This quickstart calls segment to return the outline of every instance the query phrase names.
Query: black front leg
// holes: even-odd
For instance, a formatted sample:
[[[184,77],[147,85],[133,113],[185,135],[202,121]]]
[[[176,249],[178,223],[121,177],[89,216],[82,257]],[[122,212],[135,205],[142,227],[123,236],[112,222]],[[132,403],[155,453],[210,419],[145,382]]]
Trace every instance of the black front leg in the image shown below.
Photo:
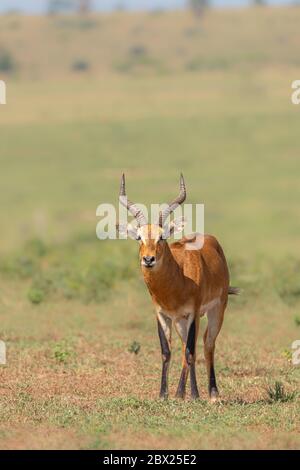
[[[199,394],[196,377],[196,371],[195,367],[196,361],[196,357],[195,350],[197,337],[196,330],[196,324],[195,318],[191,325],[189,330],[187,343],[186,350],[186,359],[188,364],[190,368],[190,376],[191,394],[191,398],[195,399],[199,398]]]
[[[209,395],[211,399],[215,399],[218,398],[219,394],[217,385],[216,380],[215,374],[214,365],[211,365],[210,369],[209,382]]]
[[[184,364],[182,368],[182,369],[178,386],[175,397],[179,399],[184,399],[186,390],[186,384],[188,376],[189,370],[189,368],[187,364]]]
[[[192,398],[195,399],[199,398],[199,395],[196,378],[195,362],[196,358],[195,349],[197,339],[197,335],[196,320],[194,319],[191,324],[188,330],[186,344],[183,340],[183,365],[181,374],[176,394],[176,398],[185,398],[186,384],[189,372],[190,372],[191,394]]]
[[[160,398],[168,398],[168,374],[171,357],[170,343],[171,337],[171,320],[161,314],[157,317],[158,328],[158,332],[160,341],[162,357],[162,374],[161,379]]]

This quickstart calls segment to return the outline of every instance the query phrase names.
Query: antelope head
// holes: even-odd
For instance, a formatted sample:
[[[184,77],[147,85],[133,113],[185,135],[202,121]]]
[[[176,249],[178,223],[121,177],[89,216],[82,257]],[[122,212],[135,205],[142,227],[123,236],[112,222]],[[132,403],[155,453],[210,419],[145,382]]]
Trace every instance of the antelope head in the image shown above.
[[[140,245],[139,254],[140,263],[143,269],[153,269],[161,264],[164,253],[168,246],[166,239],[176,232],[181,231],[184,227],[184,222],[183,218],[178,219],[166,224],[166,219],[177,207],[183,203],[186,197],[186,189],[184,179],[182,173],[180,179],[180,192],[176,199],[169,203],[166,208],[159,213],[159,221],[155,224],[149,224],[141,210],[127,198],[125,186],[125,177],[123,173],[121,181],[119,198],[120,202],[135,218],[137,223],[135,226],[131,224],[125,225],[121,224],[117,226],[119,233],[128,235],[133,239],[139,241]]]

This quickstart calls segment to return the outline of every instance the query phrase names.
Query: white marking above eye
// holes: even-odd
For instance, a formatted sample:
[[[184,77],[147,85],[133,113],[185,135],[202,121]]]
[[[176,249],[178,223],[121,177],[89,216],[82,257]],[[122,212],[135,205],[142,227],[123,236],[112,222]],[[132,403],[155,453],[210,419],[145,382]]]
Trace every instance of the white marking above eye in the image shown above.
[[[154,225],[150,227],[149,228],[149,224],[144,226],[140,227],[137,232],[137,233],[140,238],[141,242],[146,246],[150,239],[152,241],[156,244],[160,240],[162,233],[162,229],[158,226]]]

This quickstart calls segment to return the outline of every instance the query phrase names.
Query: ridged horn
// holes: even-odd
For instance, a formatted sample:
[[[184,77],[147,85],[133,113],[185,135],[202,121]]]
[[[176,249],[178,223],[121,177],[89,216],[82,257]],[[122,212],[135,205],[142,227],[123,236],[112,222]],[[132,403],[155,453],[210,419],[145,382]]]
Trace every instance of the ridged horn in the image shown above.
[[[165,221],[170,214],[180,205],[185,201],[186,197],[186,188],[184,178],[182,173],[181,172],[180,179],[180,190],[179,194],[176,199],[174,199],[170,204],[169,202],[168,206],[165,210],[161,211],[160,210],[159,219],[159,227],[163,227]]]
[[[136,204],[132,202],[127,198],[125,184],[125,177],[124,172],[121,179],[120,189],[119,200],[122,205],[127,208],[128,211],[135,217],[137,221],[139,226],[146,225],[147,221],[142,211],[138,208]]]

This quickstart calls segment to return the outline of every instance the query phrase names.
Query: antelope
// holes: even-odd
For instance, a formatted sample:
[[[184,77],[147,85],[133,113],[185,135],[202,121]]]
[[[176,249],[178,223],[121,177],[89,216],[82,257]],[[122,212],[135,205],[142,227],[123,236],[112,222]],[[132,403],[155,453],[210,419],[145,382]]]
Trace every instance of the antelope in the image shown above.
[[[143,276],[155,307],[162,358],[162,369],[160,393],[161,398],[168,398],[168,376],[171,354],[172,326],[174,326],[182,342],[182,370],[175,398],[185,398],[187,378],[190,373],[191,398],[195,399],[199,398],[199,394],[196,377],[196,348],[198,336],[200,318],[207,314],[207,327],[203,337],[204,349],[208,379],[208,392],[211,401],[216,401],[219,395],[214,367],[214,360],[215,342],[222,325],[229,294],[238,294],[238,289],[229,286],[229,273],[225,256],[220,245],[214,236],[195,234],[185,237],[168,245],[167,238],[177,231],[183,229],[184,223],[176,220],[166,224],[166,220],[175,209],[186,200],[186,188],[183,175],[180,176],[180,191],[178,196],[159,213],[159,221],[155,224],[149,224],[139,207],[127,199],[125,187],[125,177],[123,173],[121,181],[119,200],[136,219],[138,225],[126,224],[117,226],[119,233],[139,241],[139,259]],[[199,245],[191,246],[198,238]]]

